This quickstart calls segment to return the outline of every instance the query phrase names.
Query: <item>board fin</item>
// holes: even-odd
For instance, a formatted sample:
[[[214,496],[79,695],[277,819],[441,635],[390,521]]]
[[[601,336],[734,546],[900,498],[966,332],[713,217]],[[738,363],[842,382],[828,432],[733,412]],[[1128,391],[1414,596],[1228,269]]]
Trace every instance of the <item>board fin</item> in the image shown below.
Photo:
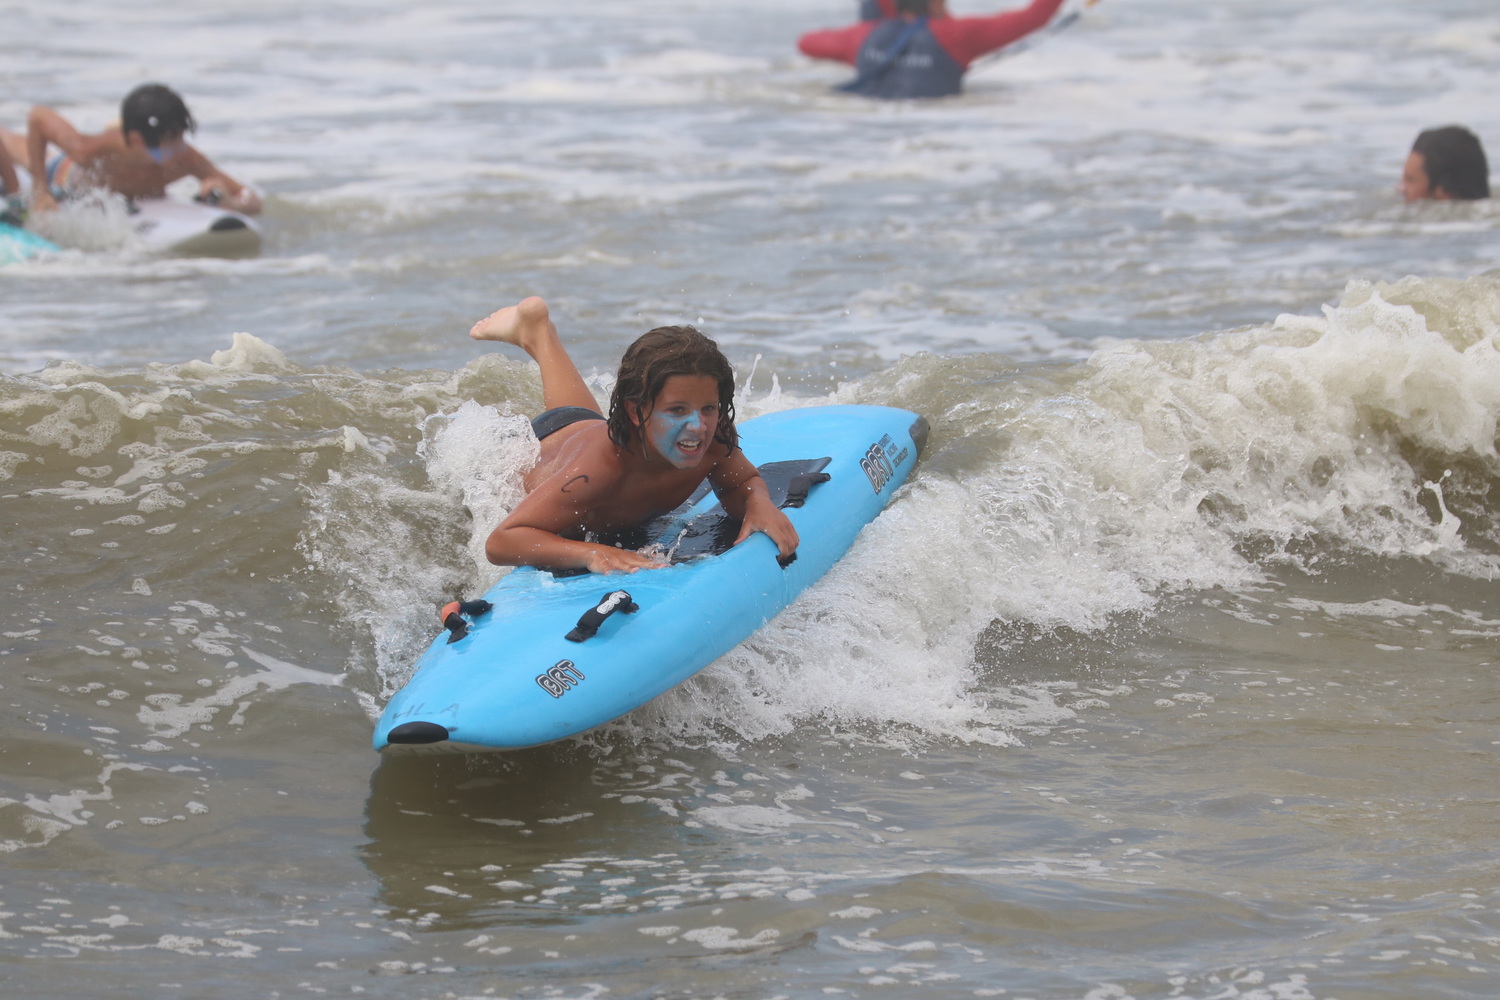
[[[401,745],[421,745],[448,741],[450,734],[448,729],[435,723],[420,721],[413,721],[396,726],[387,733],[387,743]]]

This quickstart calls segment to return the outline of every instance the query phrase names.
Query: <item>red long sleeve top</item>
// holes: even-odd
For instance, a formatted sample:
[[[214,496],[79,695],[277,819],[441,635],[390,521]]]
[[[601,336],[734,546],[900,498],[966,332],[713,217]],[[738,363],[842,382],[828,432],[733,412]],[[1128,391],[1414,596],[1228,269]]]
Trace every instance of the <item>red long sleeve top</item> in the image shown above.
[[[947,53],[964,69],[978,57],[1006,46],[1046,25],[1062,4],[1064,0],[1033,0],[1028,7],[988,16],[970,17],[947,17],[928,20],[928,29]],[[799,51],[812,58],[833,60],[855,65],[862,45],[879,22],[867,20],[844,28],[819,30],[803,35],[798,41]]]

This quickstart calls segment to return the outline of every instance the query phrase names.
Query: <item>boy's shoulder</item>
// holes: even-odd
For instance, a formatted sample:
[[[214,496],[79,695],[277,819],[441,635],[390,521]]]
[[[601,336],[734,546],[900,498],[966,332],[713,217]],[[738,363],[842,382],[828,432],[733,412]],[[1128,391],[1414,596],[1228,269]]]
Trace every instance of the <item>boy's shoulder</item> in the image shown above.
[[[609,436],[605,421],[589,420],[569,425],[549,435],[543,443],[542,462],[557,472],[568,470],[584,471],[616,479],[623,471],[620,450]]]
[[[96,133],[88,134],[87,137],[98,143],[121,149],[127,148],[121,123],[117,121],[106,126]]]
[[[75,157],[90,161],[108,157],[116,157],[129,151],[119,124],[115,122],[96,133],[79,133],[79,140],[83,146]]]

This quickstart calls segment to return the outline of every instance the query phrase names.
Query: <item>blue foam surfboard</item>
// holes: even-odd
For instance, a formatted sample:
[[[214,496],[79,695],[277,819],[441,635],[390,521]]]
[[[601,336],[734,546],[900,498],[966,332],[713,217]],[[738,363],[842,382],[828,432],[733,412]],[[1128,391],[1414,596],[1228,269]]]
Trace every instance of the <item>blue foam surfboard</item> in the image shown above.
[[[60,252],[60,248],[49,241],[27,230],[0,222],[0,264],[10,264],[29,259],[40,254]]]
[[[402,689],[390,700],[375,728],[373,747],[385,753],[463,753],[526,748],[578,735],[628,713],[689,678],[747,638],[829,570],[908,477],[927,439],[927,422],[911,411],[879,406],[830,406],[785,410],[746,421],[739,426],[742,451],[761,468],[775,502],[786,511],[801,538],[796,560],[782,568],[773,542],[761,533],[729,548],[737,531],[711,493],[691,500],[657,527],[657,539],[673,553],[673,565],[629,574],[558,576],[526,566],[508,574],[433,642]]]

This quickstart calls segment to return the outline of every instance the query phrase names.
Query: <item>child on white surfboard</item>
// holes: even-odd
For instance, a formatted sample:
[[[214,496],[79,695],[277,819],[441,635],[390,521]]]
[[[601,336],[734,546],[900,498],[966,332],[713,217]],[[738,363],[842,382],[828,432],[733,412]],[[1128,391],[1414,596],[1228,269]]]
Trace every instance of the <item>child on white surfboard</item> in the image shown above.
[[[0,139],[15,162],[25,165],[32,175],[31,204],[33,212],[55,209],[57,194],[100,188],[134,199],[164,198],[168,184],[188,176],[199,179],[199,195],[231,211],[252,215],[261,211],[261,198],[254,189],[231,178],[185,140],[186,135],[196,130],[196,124],[181,97],[163,84],[148,84],[135,88],[122,102],[120,122],[97,134],[82,133],[53,109],[41,106],[31,108],[24,135],[0,129]],[[49,158],[49,149],[60,151]]]

